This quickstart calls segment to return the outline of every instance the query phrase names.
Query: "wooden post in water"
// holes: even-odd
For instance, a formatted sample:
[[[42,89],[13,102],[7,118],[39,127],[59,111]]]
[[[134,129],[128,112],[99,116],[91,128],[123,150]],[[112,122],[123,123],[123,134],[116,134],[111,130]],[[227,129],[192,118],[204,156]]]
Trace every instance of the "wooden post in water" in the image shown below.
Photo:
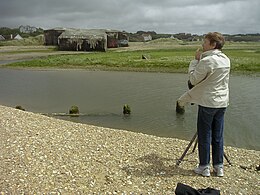
[[[71,106],[71,108],[69,110],[69,115],[74,116],[79,116],[79,110],[78,106]]]
[[[123,107],[123,113],[124,115],[129,114],[127,115],[131,114],[131,110],[129,105],[127,104],[126,103]]]
[[[23,106],[18,105],[14,108],[24,111],[26,110],[22,107]]]
[[[177,99],[176,104],[176,112],[179,114],[184,114],[185,112],[185,107],[180,105],[179,101]]]

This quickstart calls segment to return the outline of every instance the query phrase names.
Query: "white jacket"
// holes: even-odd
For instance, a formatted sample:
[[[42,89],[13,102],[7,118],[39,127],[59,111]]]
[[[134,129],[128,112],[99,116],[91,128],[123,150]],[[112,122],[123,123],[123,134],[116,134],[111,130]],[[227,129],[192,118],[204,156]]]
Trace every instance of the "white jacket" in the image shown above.
[[[179,104],[182,106],[189,102],[197,104],[206,107],[216,108],[220,108],[227,107],[229,103],[229,85],[230,61],[228,57],[218,49],[215,49],[202,53],[200,61],[196,60],[191,61],[189,68],[189,79],[191,83],[194,87],[190,90],[183,94],[178,100]]]

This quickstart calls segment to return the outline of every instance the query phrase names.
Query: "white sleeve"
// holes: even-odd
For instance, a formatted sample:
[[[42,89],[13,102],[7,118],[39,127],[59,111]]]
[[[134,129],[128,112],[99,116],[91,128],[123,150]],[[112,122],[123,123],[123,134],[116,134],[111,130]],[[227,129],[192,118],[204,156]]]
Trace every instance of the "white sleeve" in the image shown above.
[[[195,66],[191,66],[195,68],[193,70],[192,67],[190,72],[189,70],[189,79],[192,85],[196,85],[205,79],[208,74],[208,68],[210,64],[209,65],[210,61],[208,60],[200,60],[199,63],[198,62]]]
[[[195,70],[196,66],[199,62],[198,60],[192,60],[190,63],[188,73],[189,71],[189,74]]]
[[[185,92],[182,96],[178,98],[177,102],[178,102],[180,106],[184,106],[189,102],[191,101],[191,97],[188,92],[189,91]]]

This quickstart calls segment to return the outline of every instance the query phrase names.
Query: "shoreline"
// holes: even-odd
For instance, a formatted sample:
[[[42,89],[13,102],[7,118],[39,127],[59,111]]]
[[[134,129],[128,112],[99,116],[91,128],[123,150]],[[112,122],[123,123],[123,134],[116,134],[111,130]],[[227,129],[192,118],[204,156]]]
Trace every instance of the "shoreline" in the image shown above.
[[[225,170],[225,176],[220,178],[213,175],[209,178],[195,175],[193,169],[197,163],[197,151],[186,156],[179,167],[174,166],[189,142],[173,138],[166,138],[120,130],[70,122],[52,118],[0,105],[0,131],[1,135],[0,150],[0,192],[9,194],[53,193],[63,193],[67,194],[76,193],[90,193],[127,194],[131,193],[142,194],[173,194],[178,182],[183,183],[197,189],[210,187],[218,189],[224,194],[256,194],[260,192],[260,182],[259,171],[254,170],[260,161],[260,151],[229,147],[225,147],[225,152],[234,166],[231,166],[224,160]]]
[[[130,67],[122,68],[118,68],[114,67],[110,68],[104,67],[102,68],[98,67],[84,67],[86,68],[78,67],[69,67],[71,68],[65,67],[47,67],[43,68],[39,67],[16,67],[8,66],[8,64],[0,64],[0,69],[20,70],[39,71],[67,71],[72,70],[89,71],[100,71],[107,72],[105,71],[124,72],[136,72],[153,73],[157,73],[182,74],[186,74],[188,73],[184,70],[175,70],[171,69],[171,70],[163,69],[157,70],[159,69],[153,69],[129,68]],[[260,77],[260,73],[256,72],[253,73],[251,72],[236,71],[230,73],[230,76],[243,76],[256,77]],[[28,60],[23,60],[26,61]]]

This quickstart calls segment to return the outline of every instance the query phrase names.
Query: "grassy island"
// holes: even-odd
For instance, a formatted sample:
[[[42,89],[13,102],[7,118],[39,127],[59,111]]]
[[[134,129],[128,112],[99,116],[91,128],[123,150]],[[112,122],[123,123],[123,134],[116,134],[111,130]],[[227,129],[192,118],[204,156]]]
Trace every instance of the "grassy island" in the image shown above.
[[[37,68],[45,69],[52,68],[76,68],[94,70],[109,70],[132,71],[170,72],[186,72],[190,61],[194,58],[194,54],[196,49],[201,46],[201,42],[184,42],[173,39],[161,39],[143,43],[139,42],[138,43],[130,42],[130,47],[110,49],[106,52],[64,52],[55,50],[55,48],[51,49],[49,47],[44,50],[44,48],[17,50],[9,51],[8,55],[15,55],[33,53],[33,57],[38,54],[39,57],[33,60],[12,63],[7,65],[8,67]],[[231,60],[231,71],[240,73],[253,74],[258,74],[260,71],[260,43],[256,42],[227,42],[224,47],[223,52],[228,55]],[[0,60],[2,56],[8,54],[5,52],[0,52]]]

